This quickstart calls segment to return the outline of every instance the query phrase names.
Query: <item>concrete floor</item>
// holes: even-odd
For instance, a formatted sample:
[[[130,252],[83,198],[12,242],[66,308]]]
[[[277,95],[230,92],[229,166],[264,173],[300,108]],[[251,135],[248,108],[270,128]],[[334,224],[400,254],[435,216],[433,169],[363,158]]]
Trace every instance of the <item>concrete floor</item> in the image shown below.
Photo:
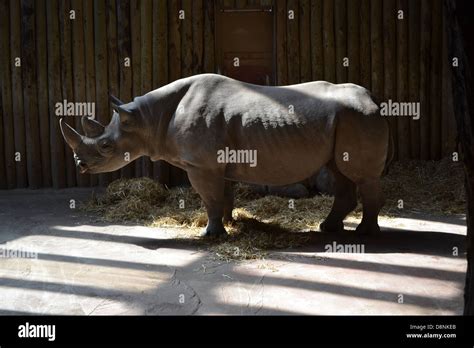
[[[356,238],[350,232],[340,235],[314,233],[310,245],[294,250],[272,252],[266,260],[225,263],[216,261],[211,253],[192,243],[178,239],[180,230],[126,225],[106,225],[78,210],[69,208],[71,198],[77,201],[87,198],[92,192],[88,189],[68,189],[64,190],[26,190],[0,191],[0,249],[37,252],[37,259],[13,258],[0,258],[0,314],[76,314],[80,315],[171,314],[397,314],[462,314],[463,290],[466,266],[464,244],[466,230],[464,217],[429,216],[411,216],[380,221],[385,233],[377,237]],[[356,243],[365,245],[365,253],[325,253],[325,244],[339,243]],[[458,248],[459,256],[453,256],[453,248]]]

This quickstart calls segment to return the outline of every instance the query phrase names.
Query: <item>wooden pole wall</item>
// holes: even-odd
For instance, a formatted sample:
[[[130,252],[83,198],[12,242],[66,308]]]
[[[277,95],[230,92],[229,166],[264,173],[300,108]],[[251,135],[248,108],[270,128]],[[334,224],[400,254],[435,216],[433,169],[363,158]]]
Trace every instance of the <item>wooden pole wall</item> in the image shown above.
[[[1,111],[2,121],[2,135],[4,155],[3,157],[4,165],[3,167],[6,173],[4,177],[6,181],[2,185],[2,189],[7,188],[11,189],[17,187],[16,174],[15,151],[15,140],[14,125],[15,119],[13,113],[11,79],[11,70],[13,62],[11,58],[10,47],[10,4],[6,1],[0,1],[0,49],[3,54],[0,54],[0,73],[2,77],[1,82],[2,106]]]
[[[117,5],[117,23],[119,23],[117,28],[118,42],[117,46],[118,54],[119,84],[119,99],[127,103],[131,101],[132,97],[132,78],[131,55],[130,19],[130,0],[118,0]],[[133,175],[135,163],[133,161],[121,169],[121,176],[127,178],[131,178]]]
[[[311,16],[310,20],[311,30],[311,55],[312,75],[312,79],[316,81],[324,79],[324,65],[323,42],[323,36],[322,32],[323,28],[323,18],[322,20],[323,12],[323,0],[311,0]]]
[[[25,134],[25,120],[23,110],[23,96],[22,69],[21,64],[22,60],[21,47],[21,1],[11,0],[10,3],[10,57],[8,66],[11,67],[11,93],[13,109],[12,112],[14,120],[14,140],[16,171],[16,187],[22,188],[28,186],[27,173],[27,168],[26,164],[27,160]]]
[[[165,1],[153,2],[153,60],[154,64],[153,71],[153,88],[158,88],[166,84],[169,80],[168,73],[168,22],[168,17],[167,2]],[[170,180],[170,166],[166,163],[162,161],[153,163],[154,176],[161,184],[168,184]]]
[[[396,34],[397,68],[396,77],[397,85],[396,98],[400,101],[408,101],[408,16],[408,7],[407,0],[397,0],[396,9]],[[417,122],[406,117],[397,119],[397,139],[398,159],[406,159],[410,158],[410,142],[411,140],[409,136],[410,132],[410,122]]]
[[[421,37],[420,32],[421,4],[421,0],[410,0],[408,3],[408,73],[408,101],[415,102],[420,101],[420,41]],[[420,122],[419,120],[415,122],[409,122],[410,132],[410,158],[420,158]]]
[[[71,0],[71,7],[75,12],[76,18],[71,21],[72,25],[72,56],[73,62],[72,66],[73,76],[73,80],[74,100],[78,102],[85,102],[86,100],[85,52],[84,27],[84,14],[82,1],[78,0]],[[90,175],[81,175],[76,169],[76,177],[78,186],[85,187],[90,185]],[[81,117],[74,117],[76,129],[82,133],[81,121]]]
[[[48,187],[52,186],[51,160],[50,141],[50,122],[48,102],[48,86],[47,47],[46,16],[46,0],[39,0],[35,2],[36,31],[37,69],[37,82],[39,125],[40,132],[41,154],[42,182],[42,187]]]
[[[347,34],[347,40],[348,52],[347,56],[349,60],[349,65],[347,68],[347,81],[352,83],[359,84],[360,78],[360,57],[361,59],[360,50],[361,43],[360,20],[361,20],[360,15],[361,0],[347,0],[347,15],[348,19]]]
[[[108,97],[109,93],[106,81],[108,81],[108,74],[107,63],[108,59],[107,52],[107,36],[106,15],[107,7],[105,1],[94,1],[94,58],[96,79],[95,83],[96,89],[96,119],[104,125],[107,124],[110,119]],[[107,185],[110,181],[110,176],[109,172],[104,174],[99,174],[99,185]]]
[[[70,150],[61,136],[54,104],[64,100],[72,102],[95,102],[96,119],[106,125],[112,113],[107,99],[110,92],[128,103],[135,97],[180,78],[204,72],[216,72],[215,21],[217,2],[204,0],[108,0],[104,1],[64,0],[7,0],[0,2],[0,73],[2,77],[0,88],[0,188],[35,187],[61,187],[105,185],[118,177],[151,176],[164,184],[175,185],[187,180],[183,172],[163,162],[152,163],[147,159],[140,159],[114,173],[86,176],[78,174]],[[314,80],[357,83],[369,89],[378,101],[421,102],[421,116],[419,120],[393,117],[390,122],[399,159],[438,159],[454,151],[455,136],[451,96],[445,91],[450,82],[445,33],[442,29],[443,8],[440,0],[228,0],[218,4],[237,9],[273,6],[275,19],[275,80],[280,86]],[[79,117],[65,117],[65,121],[82,131]],[[75,10],[75,19],[70,18],[71,10]],[[399,10],[403,10],[403,19],[398,18]],[[348,58],[348,66],[343,66],[344,58]],[[180,11],[184,11],[184,18],[180,19]],[[131,66],[124,65],[127,58]]]
[[[335,0],[334,6],[335,8],[334,24],[335,28],[336,48],[336,59],[335,63],[336,71],[336,83],[347,83],[347,71],[348,67],[344,65],[344,60],[349,59],[349,63],[350,65],[350,60],[347,53],[348,44],[347,37],[347,0]]]
[[[429,100],[430,85],[431,81],[430,71],[431,61],[430,57],[431,51],[431,1],[427,0],[421,0],[421,7],[420,30],[421,35],[420,42],[420,58],[419,62],[420,66],[420,101],[421,107],[420,128],[420,132],[419,136],[420,140],[420,159],[425,160],[429,160],[430,150],[430,124],[428,116],[433,109],[430,105]]]
[[[96,94],[95,81],[96,81],[94,57],[94,24],[93,1],[86,1],[82,3],[83,7],[84,25],[84,56],[85,54],[84,62],[86,71],[85,82],[85,101],[96,103]],[[89,184],[93,186],[97,185],[98,181],[98,176],[94,175],[90,176],[90,180]],[[96,108],[94,112],[98,112]]]
[[[152,56],[152,2],[149,0],[142,0],[140,3],[140,26],[141,30],[140,32],[141,62],[141,89],[140,96],[152,90],[152,78],[153,62],[151,58]],[[143,158],[142,167],[142,175],[148,177],[153,177],[153,168],[149,158]]]
[[[372,69],[371,46],[371,7],[370,0],[361,0],[359,12],[360,28],[360,37],[359,35],[360,45],[359,49],[360,51],[360,57],[359,61],[360,71],[360,84],[371,91],[372,86],[371,81]]]

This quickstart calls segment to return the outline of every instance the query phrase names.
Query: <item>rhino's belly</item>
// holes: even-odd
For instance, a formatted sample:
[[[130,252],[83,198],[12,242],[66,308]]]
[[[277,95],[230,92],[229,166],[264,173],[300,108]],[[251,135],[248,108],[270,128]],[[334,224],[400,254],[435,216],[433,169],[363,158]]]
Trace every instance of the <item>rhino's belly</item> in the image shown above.
[[[230,180],[269,185],[282,185],[294,183],[308,178],[333,157],[335,127],[332,124],[328,126],[323,120],[312,124],[307,124],[303,127],[289,125],[285,127],[264,129],[257,126],[253,129],[242,129],[234,132],[239,135],[227,142],[227,149],[221,152],[221,160],[225,160],[226,166],[226,177]],[[238,150],[242,150],[239,157]]]
[[[246,163],[232,163],[232,159],[227,163],[225,175],[226,179],[236,181],[256,184],[273,185],[285,185],[295,183],[303,180],[309,177],[315,173],[331,159],[332,155],[330,147],[323,149],[306,149],[300,152],[286,152],[281,149],[266,153],[257,151],[254,155],[235,157],[238,160],[249,158],[253,160]]]

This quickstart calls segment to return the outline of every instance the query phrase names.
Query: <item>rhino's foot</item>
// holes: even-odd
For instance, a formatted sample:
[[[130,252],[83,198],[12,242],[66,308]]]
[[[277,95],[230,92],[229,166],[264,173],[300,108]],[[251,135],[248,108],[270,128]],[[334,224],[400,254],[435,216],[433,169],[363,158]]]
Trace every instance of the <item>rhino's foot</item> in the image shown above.
[[[380,233],[380,228],[378,224],[376,223],[368,223],[362,222],[357,226],[356,231],[356,233],[360,235],[376,235]]]
[[[213,237],[211,238],[222,236],[222,235],[226,235],[227,233],[225,229],[222,225],[220,226],[210,226],[208,225],[204,230],[202,234],[203,237]]]
[[[342,221],[338,222],[331,221],[327,220],[324,220],[320,225],[320,231],[322,232],[339,233],[344,231],[344,225]]]

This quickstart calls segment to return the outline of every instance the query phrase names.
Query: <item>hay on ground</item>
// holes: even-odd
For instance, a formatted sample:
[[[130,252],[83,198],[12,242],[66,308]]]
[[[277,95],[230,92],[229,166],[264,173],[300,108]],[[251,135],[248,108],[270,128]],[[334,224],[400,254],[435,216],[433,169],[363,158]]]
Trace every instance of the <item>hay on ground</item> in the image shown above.
[[[237,184],[235,188],[235,196],[234,223],[226,227],[230,235],[224,239],[204,242],[220,260],[228,260],[263,259],[268,251],[274,249],[298,247],[308,242],[310,238],[308,231],[317,230],[320,222],[329,214],[334,197],[322,196],[294,200],[275,196],[262,196],[253,192],[247,185]],[[168,189],[149,178],[121,179],[112,182],[102,196],[94,197],[83,205],[83,209],[94,212],[109,222],[132,222],[159,227],[186,227],[185,237],[196,238],[207,222],[207,216],[199,196],[192,188],[178,188]],[[465,213],[465,200],[463,184],[463,174],[461,165],[447,159],[437,162],[412,161],[395,163],[391,168],[389,174],[381,181],[387,198],[387,202],[380,215],[392,217],[414,212],[444,214]],[[360,218],[361,210],[360,204],[350,216]],[[399,199],[403,200],[403,209],[398,208]]]

